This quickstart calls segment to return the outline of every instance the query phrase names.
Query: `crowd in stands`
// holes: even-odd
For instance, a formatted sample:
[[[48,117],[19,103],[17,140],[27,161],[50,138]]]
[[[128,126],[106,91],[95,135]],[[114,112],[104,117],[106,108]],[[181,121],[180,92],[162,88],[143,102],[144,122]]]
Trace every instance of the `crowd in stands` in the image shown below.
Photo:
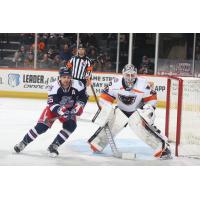
[[[38,34],[37,56],[37,68],[56,69],[66,64],[67,61],[73,56],[77,54],[77,34],[48,34]],[[111,35],[113,34],[102,34],[101,37],[106,40],[105,48],[99,47],[98,40],[94,34],[80,34],[80,38],[79,43],[84,44],[85,48],[86,46],[87,55],[92,61],[94,63],[96,71],[100,71],[105,70],[105,66],[107,71],[111,71],[115,69],[116,59],[115,55],[112,58],[112,53],[110,49],[110,45],[112,45],[112,41],[117,39]],[[21,34],[20,47],[14,54],[12,62],[13,61],[16,67],[33,67],[34,63],[34,51],[35,45],[34,40],[35,34]]]
[[[37,35],[37,58],[36,67],[39,69],[57,69],[66,64],[72,56],[77,55],[77,34],[73,33],[41,33]],[[90,58],[94,66],[94,71],[115,72],[116,68],[117,46],[117,33],[98,33],[100,34],[89,33],[82,34],[82,32],[79,36],[79,43],[83,44],[86,49],[87,56]],[[20,34],[16,34],[14,39],[14,35],[8,34],[4,34],[4,38],[0,37],[0,65],[5,66],[21,68],[33,68],[34,64],[35,34],[27,33],[22,33]],[[128,56],[128,51],[129,39],[128,34],[120,34],[120,44],[119,67],[120,72],[122,67],[127,64]],[[147,56],[143,56],[140,66],[136,66],[139,73],[144,74],[154,74],[154,65]],[[6,48],[10,45],[10,54],[5,56]],[[15,45],[15,49],[12,45]]]
[[[64,34],[38,34],[37,43],[37,68],[56,69],[57,69],[65,64],[72,56],[76,54],[76,47],[75,40],[73,40],[73,34],[68,41],[64,36]],[[34,63],[34,48],[35,50],[34,34],[21,34],[20,48],[16,51],[13,58],[13,61],[17,67],[33,67]]]

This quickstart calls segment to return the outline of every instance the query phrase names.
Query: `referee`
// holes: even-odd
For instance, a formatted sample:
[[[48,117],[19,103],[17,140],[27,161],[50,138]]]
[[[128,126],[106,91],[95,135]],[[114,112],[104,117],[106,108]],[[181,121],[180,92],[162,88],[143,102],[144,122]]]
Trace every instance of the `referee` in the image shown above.
[[[78,54],[77,56],[73,56],[68,62],[67,64],[67,68],[70,68],[72,71],[72,75],[73,79],[79,80],[85,85],[85,89],[90,83],[90,82],[92,74],[93,67],[92,66],[91,61],[86,55],[86,50],[83,45],[80,45],[78,48]]]

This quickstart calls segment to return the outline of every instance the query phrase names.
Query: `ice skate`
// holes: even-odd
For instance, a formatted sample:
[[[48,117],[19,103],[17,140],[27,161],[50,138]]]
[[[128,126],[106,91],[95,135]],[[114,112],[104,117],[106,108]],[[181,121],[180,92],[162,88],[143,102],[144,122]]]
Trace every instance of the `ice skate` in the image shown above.
[[[156,157],[162,159],[160,160],[165,160],[172,159],[173,158],[171,154],[170,146],[169,145],[164,149],[166,150],[161,150],[159,151],[155,154],[153,155]]]
[[[20,153],[26,146],[26,145],[22,140],[21,142],[15,145],[14,148],[14,149],[16,153]]]
[[[49,156],[52,157],[57,157],[59,154],[58,150],[57,152],[58,146],[55,144],[51,144],[48,148],[47,150],[49,151]]]
[[[162,153],[160,157],[160,159],[165,160],[172,159],[173,158],[171,154],[171,151],[169,147],[167,147]]]

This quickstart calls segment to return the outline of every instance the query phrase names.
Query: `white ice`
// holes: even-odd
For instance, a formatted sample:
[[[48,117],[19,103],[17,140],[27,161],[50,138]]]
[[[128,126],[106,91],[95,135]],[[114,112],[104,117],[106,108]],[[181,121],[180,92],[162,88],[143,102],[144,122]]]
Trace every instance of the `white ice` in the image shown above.
[[[60,155],[56,158],[50,158],[46,150],[48,146],[53,140],[62,127],[61,123],[55,122],[52,128],[38,138],[24,149],[20,154],[16,154],[13,149],[14,145],[22,139],[29,129],[31,129],[36,123],[42,111],[46,105],[46,101],[44,100],[21,99],[7,98],[0,98],[0,165],[16,165],[20,166],[29,165],[43,165],[47,166],[52,165],[56,166],[81,165],[81,166],[85,165],[89,166],[96,165],[126,165],[124,166],[133,165],[143,165],[147,166],[162,165],[168,166],[173,165],[200,165],[200,160],[198,159],[185,158],[181,157],[177,158],[175,157],[171,160],[157,160],[152,156],[153,152],[150,148],[137,138],[131,130],[127,127],[117,136],[116,141],[119,150],[122,152],[136,153],[137,157],[136,160],[126,160],[113,157],[109,145],[102,154],[94,154],[90,149],[87,141],[97,128],[97,125],[88,122],[78,121],[78,126],[76,130],[64,144],[59,149]],[[85,113],[81,117],[85,119],[91,119],[97,109],[96,103],[88,103],[85,109]],[[165,114],[164,109],[157,109],[156,112],[157,117],[156,124],[161,130],[164,130],[164,122]]]

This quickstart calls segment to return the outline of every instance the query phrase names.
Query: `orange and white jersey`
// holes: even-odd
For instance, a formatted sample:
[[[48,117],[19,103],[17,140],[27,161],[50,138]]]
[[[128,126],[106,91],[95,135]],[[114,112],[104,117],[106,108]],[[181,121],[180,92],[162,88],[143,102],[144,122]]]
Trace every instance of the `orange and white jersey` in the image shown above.
[[[157,96],[155,91],[154,91],[150,88],[146,79],[141,77],[137,77],[136,81],[135,81],[133,89],[129,90],[126,86],[122,77],[118,78],[114,78],[112,82],[111,82],[109,86],[105,87],[100,96],[100,101],[103,103],[113,103],[116,101],[117,105],[122,111],[129,112],[133,112],[145,104],[150,104],[155,107],[157,103]]]

